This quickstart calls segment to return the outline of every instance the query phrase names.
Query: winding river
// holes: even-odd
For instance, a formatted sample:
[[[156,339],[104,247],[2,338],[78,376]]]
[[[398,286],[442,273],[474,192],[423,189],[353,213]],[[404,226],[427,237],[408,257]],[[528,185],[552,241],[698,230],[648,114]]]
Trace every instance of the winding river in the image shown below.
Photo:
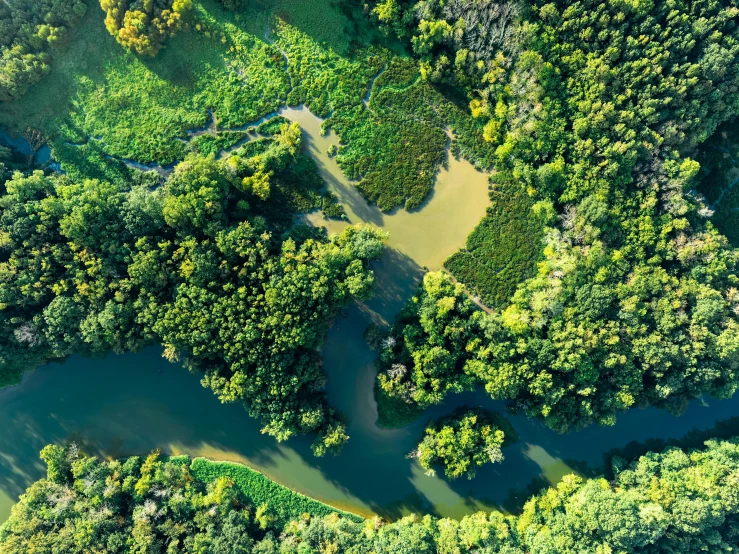
[[[75,439],[87,452],[110,456],[145,453],[158,446],[165,451],[244,462],[285,485],[324,502],[365,515],[377,513],[392,519],[413,511],[456,517],[481,509],[517,510],[530,492],[543,484],[556,483],[565,473],[600,471],[607,451],[624,447],[631,441],[682,437],[692,431],[709,429],[725,419],[720,431],[729,435],[739,411],[739,400],[693,402],[679,418],[655,409],[628,411],[611,427],[595,427],[561,436],[522,416],[510,417],[522,440],[505,450],[503,463],[481,469],[474,480],[453,482],[425,475],[415,461],[405,458],[421,433],[425,420],[445,414],[463,403],[504,409],[481,393],[457,395],[402,430],[382,430],[375,425],[376,411],[372,393],[374,356],[361,336],[369,321],[389,322],[412,293],[425,268],[439,269],[445,257],[457,250],[484,213],[488,202],[486,176],[464,161],[448,159],[448,169],[441,170],[432,195],[420,211],[385,214],[367,204],[325,151],[337,141],[335,135],[320,136],[320,120],[305,109],[284,109],[280,113],[302,125],[306,148],[314,156],[324,177],[345,207],[350,223],[365,221],[390,231],[389,250],[375,266],[379,289],[372,301],[351,307],[331,327],[323,353],[329,380],[327,387],[330,403],[348,415],[351,440],[339,457],[313,458],[308,437],[300,437],[281,444],[260,433],[258,423],[250,418],[239,404],[223,405],[188,372],[165,361],[155,346],[138,353],[94,359],[74,357],[62,364],[51,364],[26,374],[19,386],[0,390],[0,521],[6,519],[13,501],[45,471],[37,453],[47,443]],[[307,220],[335,232],[346,222],[323,220],[318,213],[307,216]]]

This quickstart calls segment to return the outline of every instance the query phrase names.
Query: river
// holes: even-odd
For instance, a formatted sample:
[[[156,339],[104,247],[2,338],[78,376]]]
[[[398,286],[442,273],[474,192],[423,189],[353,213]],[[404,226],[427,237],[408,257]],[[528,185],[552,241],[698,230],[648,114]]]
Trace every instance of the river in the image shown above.
[[[162,359],[160,348],[152,347],[138,353],[89,359],[76,356],[61,364],[50,364],[24,375],[21,385],[0,390],[0,521],[6,519],[13,503],[30,483],[43,475],[44,468],[37,453],[47,443],[75,440],[89,453],[111,456],[142,454],[160,446],[165,452],[244,462],[279,482],[324,502],[365,515],[377,513],[392,519],[411,512],[457,517],[481,509],[517,510],[533,489],[547,483],[556,483],[565,473],[599,471],[607,451],[624,447],[630,442],[659,438],[680,438],[694,429],[708,429],[739,414],[739,397],[725,401],[693,402],[681,418],[654,409],[630,411],[620,416],[614,427],[595,427],[561,436],[522,416],[510,417],[522,440],[504,450],[504,462],[481,469],[475,479],[452,482],[425,475],[416,462],[404,456],[413,449],[426,421],[465,403],[504,409],[481,393],[457,394],[404,429],[384,430],[375,426],[376,408],[373,398],[374,357],[361,336],[369,321],[388,322],[411,295],[425,268],[438,270],[445,257],[457,250],[483,215],[488,202],[486,177],[466,162],[449,158],[448,168],[440,172],[432,195],[420,211],[385,214],[367,204],[325,151],[337,141],[335,135],[320,136],[320,120],[304,109],[284,109],[280,113],[301,124],[306,149],[314,156],[324,177],[345,207],[350,223],[363,221],[383,227],[391,233],[388,252],[374,265],[378,283],[377,295],[365,304],[352,306],[331,326],[323,353],[329,380],[327,387],[330,403],[348,416],[350,440],[340,456],[317,459],[311,455],[309,437],[299,437],[281,444],[258,431],[260,427],[239,404],[223,405],[187,371]],[[307,219],[337,232],[346,222],[325,220],[313,213]]]

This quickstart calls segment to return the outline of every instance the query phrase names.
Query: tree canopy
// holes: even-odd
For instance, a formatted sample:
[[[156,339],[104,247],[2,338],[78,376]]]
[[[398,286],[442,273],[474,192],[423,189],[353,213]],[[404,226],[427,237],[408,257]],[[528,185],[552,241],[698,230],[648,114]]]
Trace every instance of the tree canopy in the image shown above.
[[[165,348],[164,356],[189,368],[224,401],[241,401],[265,424],[264,430],[282,441],[297,432],[318,434],[314,452],[320,455],[338,449],[347,438],[343,425],[326,403],[322,390],[325,379],[318,350],[331,320],[351,300],[366,298],[375,283],[367,264],[382,253],[384,234],[366,227],[347,227],[341,234],[328,238],[292,227],[291,198],[306,194],[293,179],[291,165],[299,156],[300,128],[286,125],[272,138],[261,141],[256,154],[237,150],[224,160],[193,154],[180,163],[162,186],[153,188],[144,183],[125,188],[101,180],[78,180],[37,171],[27,177],[18,173],[5,184],[7,191],[0,198],[0,369],[5,384],[17,380],[21,372],[44,362],[78,353],[90,355],[134,350],[158,340]]]
[[[30,86],[38,82],[49,70],[52,50],[63,42],[70,28],[76,25],[88,8],[83,0],[31,0],[21,2],[3,2],[0,6],[0,101],[8,101],[21,97]]]
[[[497,144],[496,180],[516,185],[531,198],[532,209],[545,224],[538,267],[493,314],[472,313],[462,325],[441,321],[431,330],[419,308],[407,333],[401,328],[394,334],[414,337],[406,351],[439,354],[437,337],[457,331],[465,338],[427,364],[418,354],[406,372],[415,393],[430,384],[443,392],[482,383],[494,398],[511,399],[517,408],[560,431],[594,422],[613,423],[618,410],[651,404],[679,412],[690,399],[702,396],[731,397],[738,385],[737,253],[712,226],[700,197],[689,194],[700,166],[685,154],[709,136],[719,124],[737,114],[739,34],[736,2],[641,2],[633,3],[573,2],[534,2],[515,19],[517,48],[501,47],[495,56],[478,56],[482,87],[471,93],[472,112],[487,120],[488,137]],[[462,34],[436,32],[451,15],[428,8],[435,3],[417,2],[406,20],[417,37],[430,32],[434,53],[451,48],[460,54],[465,47],[465,16],[455,20]],[[453,263],[451,268],[474,289],[486,288],[486,274],[498,268],[481,260],[478,273]],[[487,2],[476,2],[479,10],[492,9]],[[428,289],[428,303],[434,302],[436,292]]]
[[[112,36],[123,46],[130,49],[139,54],[152,56],[156,55],[163,45],[166,39],[180,30],[187,24],[185,20],[192,7],[192,0],[100,0],[100,5],[106,14],[105,21],[106,27]]]
[[[475,475],[477,467],[490,463],[500,463],[504,458],[501,448],[516,441],[516,436],[512,426],[499,415],[479,408],[473,409],[462,407],[449,416],[429,423],[425,429],[424,435],[417,448],[410,456],[416,458],[429,475],[435,475],[434,466],[441,465],[446,476],[451,479],[464,476],[471,480]]]
[[[203,472],[185,458],[166,459],[155,452],[148,456],[105,461],[83,455],[76,447],[46,446],[41,455],[47,466],[47,477],[33,484],[14,507],[9,520],[0,527],[0,548],[9,554],[46,550],[74,554],[93,551],[115,554],[120,552],[242,554],[314,554],[330,552],[358,554],[400,554],[477,552],[488,554],[574,554],[587,553],[652,554],[732,551],[739,539],[739,443],[734,439],[725,441],[708,441],[701,450],[683,450],[673,447],[659,453],[651,452],[631,462],[614,457],[614,480],[585,479],[569,474],[560,484],[530,498],[520,515],[478,512],[458,520],[412,515],[388,524],[376,517],[364,521],[337,512],[326,514],[319,508],[286,521],[277,518],[277,498],[254,504],[254,492],[215,463]]]

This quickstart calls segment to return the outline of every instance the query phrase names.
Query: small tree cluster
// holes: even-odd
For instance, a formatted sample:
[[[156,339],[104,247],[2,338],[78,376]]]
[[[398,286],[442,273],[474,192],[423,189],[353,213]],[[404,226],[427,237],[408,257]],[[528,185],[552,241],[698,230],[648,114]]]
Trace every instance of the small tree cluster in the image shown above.
[[[477,468],[487,463],[500,463],[504,458],[501,448],[515,439],[498,426],[499,420],[494,413],[480,409],[469,409],[463,407],[450,416],[429,423],[425,430],[424,436],[417,448],[410,456],[416,458],[429,475],[435,475],[434,467],[439,465],[443,467],[445,475],[452,480],[463,475],[471,480],[475,475]]]
[[[83,0],[30,0],[21,2],[0,2],[0,101],[8,101],[21,97],[29,87],[39,81],[50,69],[51,50],[60,44],[69,31],[86,12],[87,6]]]
[[[121,45],[143,55],[155,56],[161,48],[168,37],[183,29],[186,23],[185,19],[192,8],[192,0],[100,0],[100,5],[106,14],[105,23],[107,29]]]

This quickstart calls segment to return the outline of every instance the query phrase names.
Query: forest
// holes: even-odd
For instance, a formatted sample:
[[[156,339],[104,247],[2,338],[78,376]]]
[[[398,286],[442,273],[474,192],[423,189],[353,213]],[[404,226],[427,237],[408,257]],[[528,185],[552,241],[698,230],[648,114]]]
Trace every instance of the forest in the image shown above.
[[[418,206],[429,194],[448,141],[444,128],[454,128],[453,149],[483,168],[491,163],[493,149],[481,139],[482,126],[422,79],[417,64],[378,46],[365,46],[353,57],[343,57],[281,20],[271,22],[269,41],[252,35],[239,16],[203,4],[100,2],[106,16],[103,26],[97,11],[87,11],[84,36],[56,52],[61,70],[49,76],[50,98],[39,87],[11,104],[1,117],[4,124],[26,136],[36,149],[46,140],[58,165],[32,169],[33,158],[2,184],[0,264],[1,332],[0,383],[17,384],[23,371],[75,354],[96,355],[136,351],[153,342],[165,346],[165,357],[190,369],[225,402],[243,401],[250,413],[264,421],[264,431],[282,441],[297,433],[316,434],[315,454],[335,453],[348,438],[340,415],[326,405],[322,390],[326,380],[317,351],[333,318],[350,302],[366,298],[374,283],[368,263],[382,255],[383,233],[369,228],[348,229],[332,239],[294,223],[297,217],[318,207],[330,217],[342,217],[343,209],[318,174],[313,160],[302,152],[301,129],[273,112],[283,104],[308,106],[342,140],[335,157],[346,175],[359,178],[359,190],[383,209]],[[70,96],[69,113],[59,113],[56,93]],[[93,54],[107,60],[102,68],[90,58]],[[371,80],[371,98],[364,99]]]
[[[160,346],[166,359],[187,369],[222,402],[239,402],[276,442],[308,434],[314,455],[341,454],[352,422],[330,402],[324,356],[328,335],[354,309],[370,315],[364,341],[374,350],[372,377],[378,428],[403,428],[455,395],[477,391],[560,434],[615,422],[623,411],[654,407],[679,416],[691,401],[732,398],[739,387],[739,240],[736,229],[739,92],[739,5],[736,0],[577,0],[353,0],[297,5],[281,0],[34,0],[0,3],[0,386],[18,385],[26,372],[79,355],[97,358]],[[51,444],[41,452],[48,476],[29,487],[0,531],[0,543],[6,552],[404,552],[594,553],[730,551],[737,543],[738,442],[710,440],[699,450],[672,448],[633,459],[613,458],[612,479],[565,475],[557,485],[532,495],[520,513],[479,512],[457,519],[421,514],[387,522],[355,516],[281,488],[248,468],[156,453],[102,460],[71,445]],[[373,294],[403,292],[376,290],[387,264],[405,254],[391,249],[381,222],[400,213],[423,214],[453,157],[489,176],[487,213],[441,268],[407,267],[419,282],[389,322],[372,311]],[[467,405],[428,421],[408,458],[428,476],[463,481],[493,465],[500,468],[519,434],[503,414]],[[321,134],[336,140],[325,154],[377,212],[365,225],[346,216],[356,209],[327,179],[326,159],[315,157],[310,136],[284,110],[304,108],[321,120]],[[335,233],[309,223],[318,211]]]
[[[495,398],[510,400],[515,408],[561,432],[593,423],[612,424],[621,409],[655,404],[679,414],[690,398],[732,396],[737,389],[737,253],[708,219],[711,209],[701,196],[689,193],[698,185],[699,163],[687,155],[737,113],[736,89],[739,84],[737,8],[734,2],[534,3],[516,17],[516,8],[492,4],[475,15],[464,12],[475,4],[420,2],[405,6],[390,0],[373,8],[378,21],[408,39],[433,79],[460,84],[477,77],[471,108],[485,123],[486,135],[497,132],[495,191],[519,187],[529,199],[530,209],[542,226],[542,235],[526,231],[531,227],[502,219],[496,205],[470,238],[465,251],[446,262],[451,274],[498,309],[488,314],[475,310],[446,276],[429,277],[388,334],[394,354],[383,354],[384,364],[405,366],[402,376],[381,371],[378,387],[396,399],[422,407],[441,401],[446,393],[482,386]],[[520,242],[543,239],[537,255],[528,255],[525,248],[509,249],[507,259],[486,255],[501,228],[527,234]],[[475,46],[492,42],[470,34],[465,17],[496,21],[501,48],[494,55]],[[528,277],[511,286],[510,274]]]
[[[82,181],[37,171],[26,177],[17,172],[5,185],[0,222],[3,250],[1,299],[3,307],[3,361],[6,384],[27,368],[75,353],[97,354],[135,350],[155,340],[165,346],[165,356],[193,370],[224,401],[245,401],[252,415],[262,418],[267,432],[282,440],[297,432],[319,433],[314,451],[319,455],[340,447],[346,438],[342,424],[326,405],[320,390],[323,377],[315,351],[332,316],[352,298],[363,299],[372,288],[373,275],[366,265],[383,251],[382,233],[366,227],[350,227],[330,240],[300,228],[285,228],[286,206],[309,203],[316,190],[300,190],[287,169],[299,153],[300,129],[284,124],[274,138],[260,141],[256,150],[241,156],[235,151],[225,160],[193,154],[180,163],[163,185],[152,190],[149,183],[133,184],[128,191],[108,182],[89,179]]]
[[[40,453],[47,466],[47,477],[33,484],[13,509],[10,519],[0,527],[0,545],[7,554],[34,552],[116,552],[241,554],[386,553],[419,554],[477,552],[489,554],[663,553],[730,552],[739,541],[739,443],[734,440],[708,441],[702,449],[683,450],[674,446],[659,453],[652,451],[630,462],[622,458],[613,458],[614,479],[566,477],[559,485],[529,499],[519,516],[480,512],[460,519],[409,516],[388,524],[377,517],[364,520],[305,499],[274,484],[266,496],[243,475],[204,460],[162,457],[159,453],[106,462],[85,455],[76,447],[48,446]]]

